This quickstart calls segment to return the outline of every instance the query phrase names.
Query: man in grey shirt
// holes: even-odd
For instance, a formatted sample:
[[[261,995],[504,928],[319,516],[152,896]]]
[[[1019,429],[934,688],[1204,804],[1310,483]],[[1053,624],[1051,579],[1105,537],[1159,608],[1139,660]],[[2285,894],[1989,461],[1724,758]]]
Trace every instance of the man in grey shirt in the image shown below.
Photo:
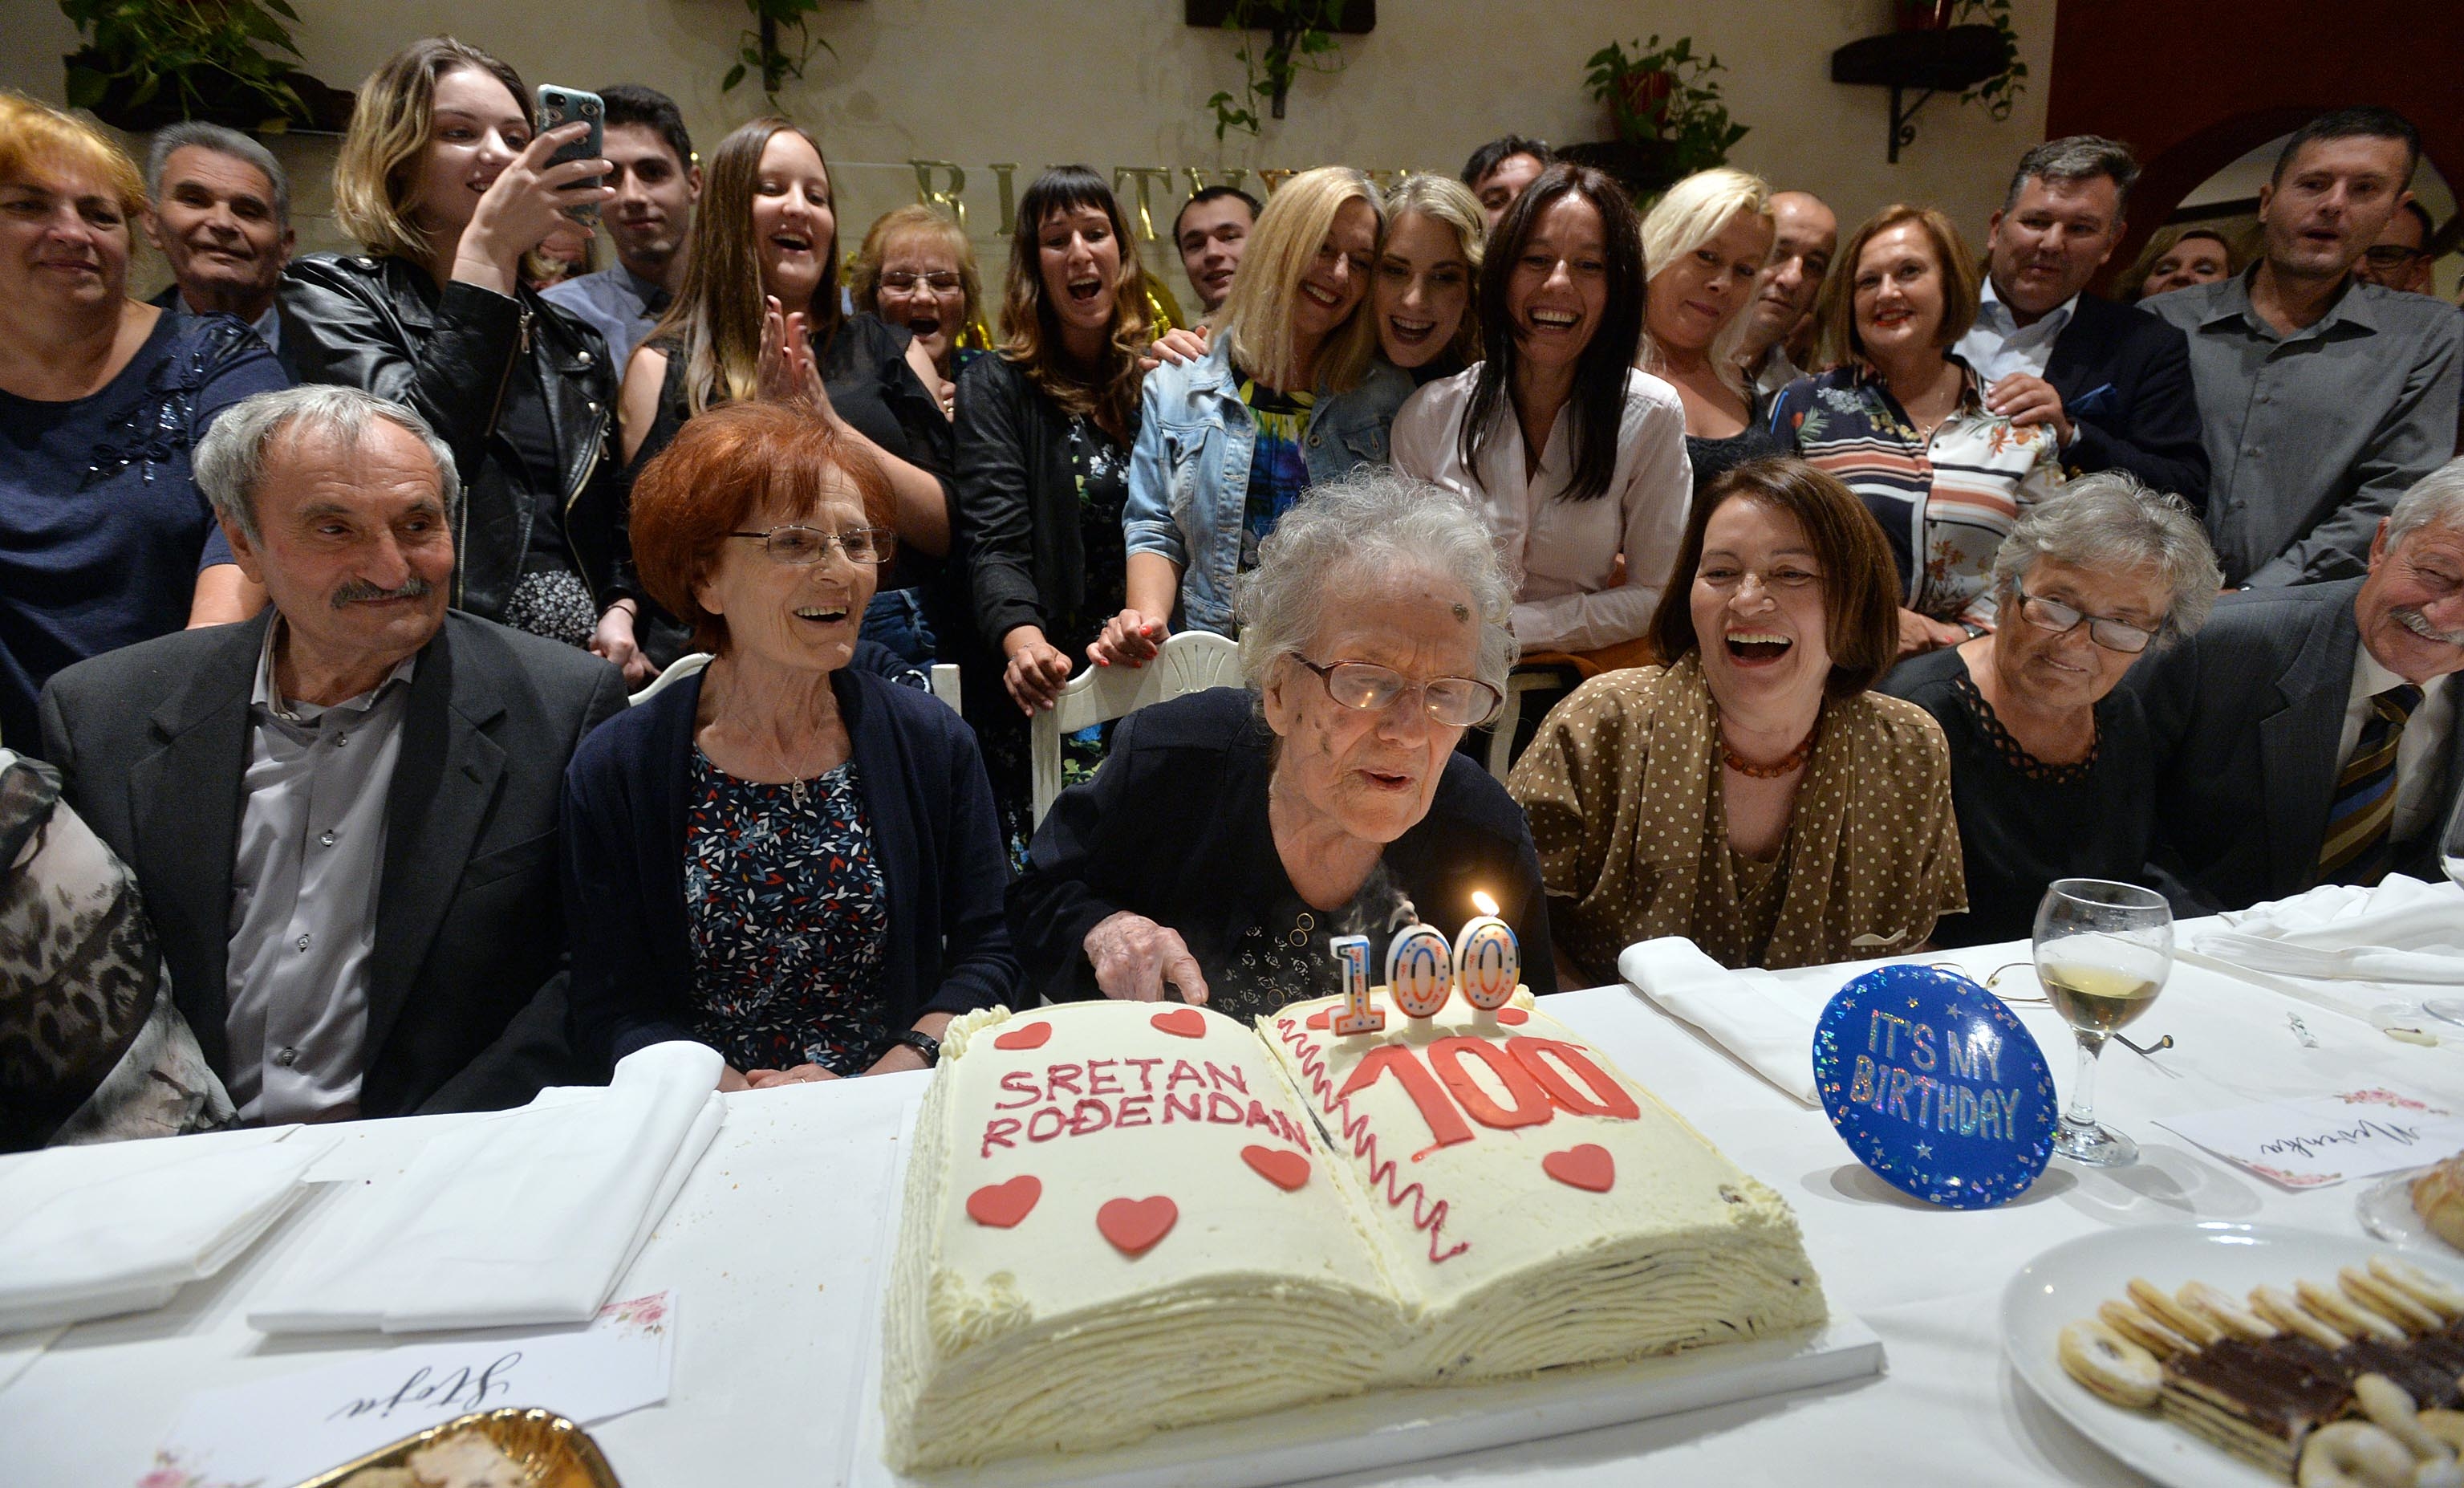
[[[63,771],[63,796],[137,874],[177,1004],[244,1119],[267,1123],[508,1106],[579,1072],[565,1045],[558,815],[562,767],[584,733],[626,703],[619,674],[586,653],[448,611],[460,490],[448,449],[410,410],[353,388],[313,385],[252,397],[225,411],[195,450],[192,466],[243,570],[271,594],[271,608],[251,621],[175,633],[102,655],[55,675],[40,704],[46,753]]]
[[[615,167],[606,180],[619,193],[604,207],[601,217],[618,258],[616,267],[566,280],[544,291],[546,300],[582,317],[604,335],[620,382],[635,346],[650,331],[683,287],[689,224],[703,178],[677,104],[662,93],[639,85],[620,84],[604,89],[604,155]]]
[[[1747,325],[1738,349],[1739,364],[1752,384],[1757,407],[1763,406],[1804,372],[1792,362],[1785,347],[1790,337],[1811,315],[1837,248],[1837,218],[1830,207],[1810,192],[1783,189],[1770,197],[1774,225],[1773,246],[1754,283],[1754,298],[1746,310]]]
[[[2371,106],[2324,114],[2294,133],[2260,195],[2262,259],[2240,277],[2152,298],[2142,306],[2186,332],[2211,468],[2207,522],[2229,583],[2264,588],[2357,576],[2365,571],[2371,538],[2400,494],[2453,455],[2464,382],[2464,327],[2449,306],[2359,282],[2350,271],[2404,202],[2420,148],[2413,126],[2390,110]]]

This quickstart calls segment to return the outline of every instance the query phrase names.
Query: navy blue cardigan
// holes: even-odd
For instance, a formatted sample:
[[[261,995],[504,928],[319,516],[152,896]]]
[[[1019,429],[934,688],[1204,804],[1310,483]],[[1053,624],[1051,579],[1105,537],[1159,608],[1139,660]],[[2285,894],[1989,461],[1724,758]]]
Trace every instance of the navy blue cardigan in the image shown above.
[[[563,883],[572,955],[570,1004],[577,1047],[605,1065],[653,1042],[691,1038],[693,965],[684,895],[685,841],[694,721],[702,679],[697,674],[600,726],[578,748],[565,775],[562,822]],[[831,676],[886,881],[891,931],[882,978],[901,1030],[922,1015],[1016,1004],[1023,977],[1004,922],[1003,899],[1009,874],[987,780],[972,732],[954,711],[933,697],[848,667]]]

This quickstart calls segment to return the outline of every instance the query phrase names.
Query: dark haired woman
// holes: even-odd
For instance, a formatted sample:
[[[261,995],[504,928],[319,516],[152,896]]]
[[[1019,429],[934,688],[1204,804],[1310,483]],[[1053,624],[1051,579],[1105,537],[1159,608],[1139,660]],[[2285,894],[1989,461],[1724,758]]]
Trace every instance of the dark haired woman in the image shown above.
[[[1531,825],[1551,908],[1551,939],[1583,986],[1615,981],[1620,950],[1639,940],[1683,935],[1723,966],[1780,968],[1905,953],[1926,942],[1938,916],[1967,908],[1946,738],[1932,718],[1914,704],[1867,691],[1897,656],[1896,575],[1881,532],[1840,481],[1793,458],[1744,462],[1708,484],[1693,511],[1653,639],[1665,664],[1612,672],[1586,682],[1550,714],[1508,782]]]
[[[519,278],[524,254],[544,244],[587,241],[564,212],[613,196],[613,189],[586,184],[608,169],[605,160],[552,163],[553,151],[583,136],[581,122],[534,134],[529,92],[510,65],[451,37],[429,37],[397,52],[361,89],[334,172],[335,217],[363,252],[303,255],[288,265],[278,293],[283,345],[305,382],[350,385],[414,407],[451,446],[465,492],[451,600],[455,608],[603,654],[641,681],[649,672],[632,643],[632,588],[618,474],[606,448],[616,385],[603,338],[582,319],[542,300]]]
[[[1029,186],[1018,207],[1001,312],[1001,344],[959,370],[956,404],[957,519],[967,558],[981,660],[964,668],[965,711],[979,732],[998,807],[1014,849],[1021,852],[1032,832],[1025,718],[1052,705],[1062,686],[1089,662],[1088,648],[1124,609],[1127,588],[1124,512],[1131,450],[1139,430],[1140,357],[1151,340],[1144,272],[1117,202],[1103,179],[1082,166],[1052,168]]]
[[[1466,495],[1480,505],[1520,582],[1512,625],[1522,651],[1585,653],[1634,641],[1648,630],[1683,532],[1691,484],[1682,402],[1666,383],[1634,368],[1640,344],[1645,277],[1639,225],[1622,190],[1590,167],[1552,165],[1507,211],[1486,250],[1478,293],[1485,359],[1463,372],[1421,388],[1396,416],[1392,433],[1394,461],[1406,472]]]
[[[941,580],[937,560],[951,549],[948,480],[953,462],[951,429],[935,394],[939,373],[910,333],[871,315],[845,316],[839,295],[839,258],[831,181],[818,144],[803,129],[774,116],[732,131],[712,152],[693,221],[684,285],[672,308],[635,352],[626,374],[621,416],[626,461],[634,469],[668,446],[686,420],[716,405],[757,397],[802,400],[879,462],[891,486],[901,559],[867,612],[865,633],[913,661],[932,658],[941,608],[925,601]]]

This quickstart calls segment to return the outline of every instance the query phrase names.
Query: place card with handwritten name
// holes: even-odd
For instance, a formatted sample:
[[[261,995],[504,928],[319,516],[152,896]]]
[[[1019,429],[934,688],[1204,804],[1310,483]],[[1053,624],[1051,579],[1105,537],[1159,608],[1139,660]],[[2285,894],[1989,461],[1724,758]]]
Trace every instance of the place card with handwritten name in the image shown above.
[[[2157,1120],[2157,1123],[2243,1168],[2288,1189],[2308,1188],[2420,1166],[2464,1147],[2464,1116],[2444,1103],[2394,1089],[2367,1088],[2307,1099],[2260,1103]]]
[[[589,1326],[512,1337],[507,1330],[439,1338],[194,1395],[136,1488],[227,1488],[295,1483],[434,1425],[473,1412],[513,1407],[542,1407],[587,1425],[664,1401],[669,1393],[676,1320],[675,1293],[666,1292],[608,1304]]]

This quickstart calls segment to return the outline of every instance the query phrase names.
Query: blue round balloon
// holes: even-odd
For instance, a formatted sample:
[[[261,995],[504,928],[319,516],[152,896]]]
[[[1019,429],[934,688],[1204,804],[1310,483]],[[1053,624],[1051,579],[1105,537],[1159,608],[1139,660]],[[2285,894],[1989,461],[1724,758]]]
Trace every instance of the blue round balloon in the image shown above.
[[[2002,1001],[1965,976],[1921,966],[1900,964],[1854,978],[1832,998],[1818,1021],[1812,1051],[1815,1079],[1828,1118],[1857,1158],[1893,1186],[1930,1204],[1962,1209],[1991,1207],[2025,1192],[2049,1161],[2059,1108],[2042,1049]]]

